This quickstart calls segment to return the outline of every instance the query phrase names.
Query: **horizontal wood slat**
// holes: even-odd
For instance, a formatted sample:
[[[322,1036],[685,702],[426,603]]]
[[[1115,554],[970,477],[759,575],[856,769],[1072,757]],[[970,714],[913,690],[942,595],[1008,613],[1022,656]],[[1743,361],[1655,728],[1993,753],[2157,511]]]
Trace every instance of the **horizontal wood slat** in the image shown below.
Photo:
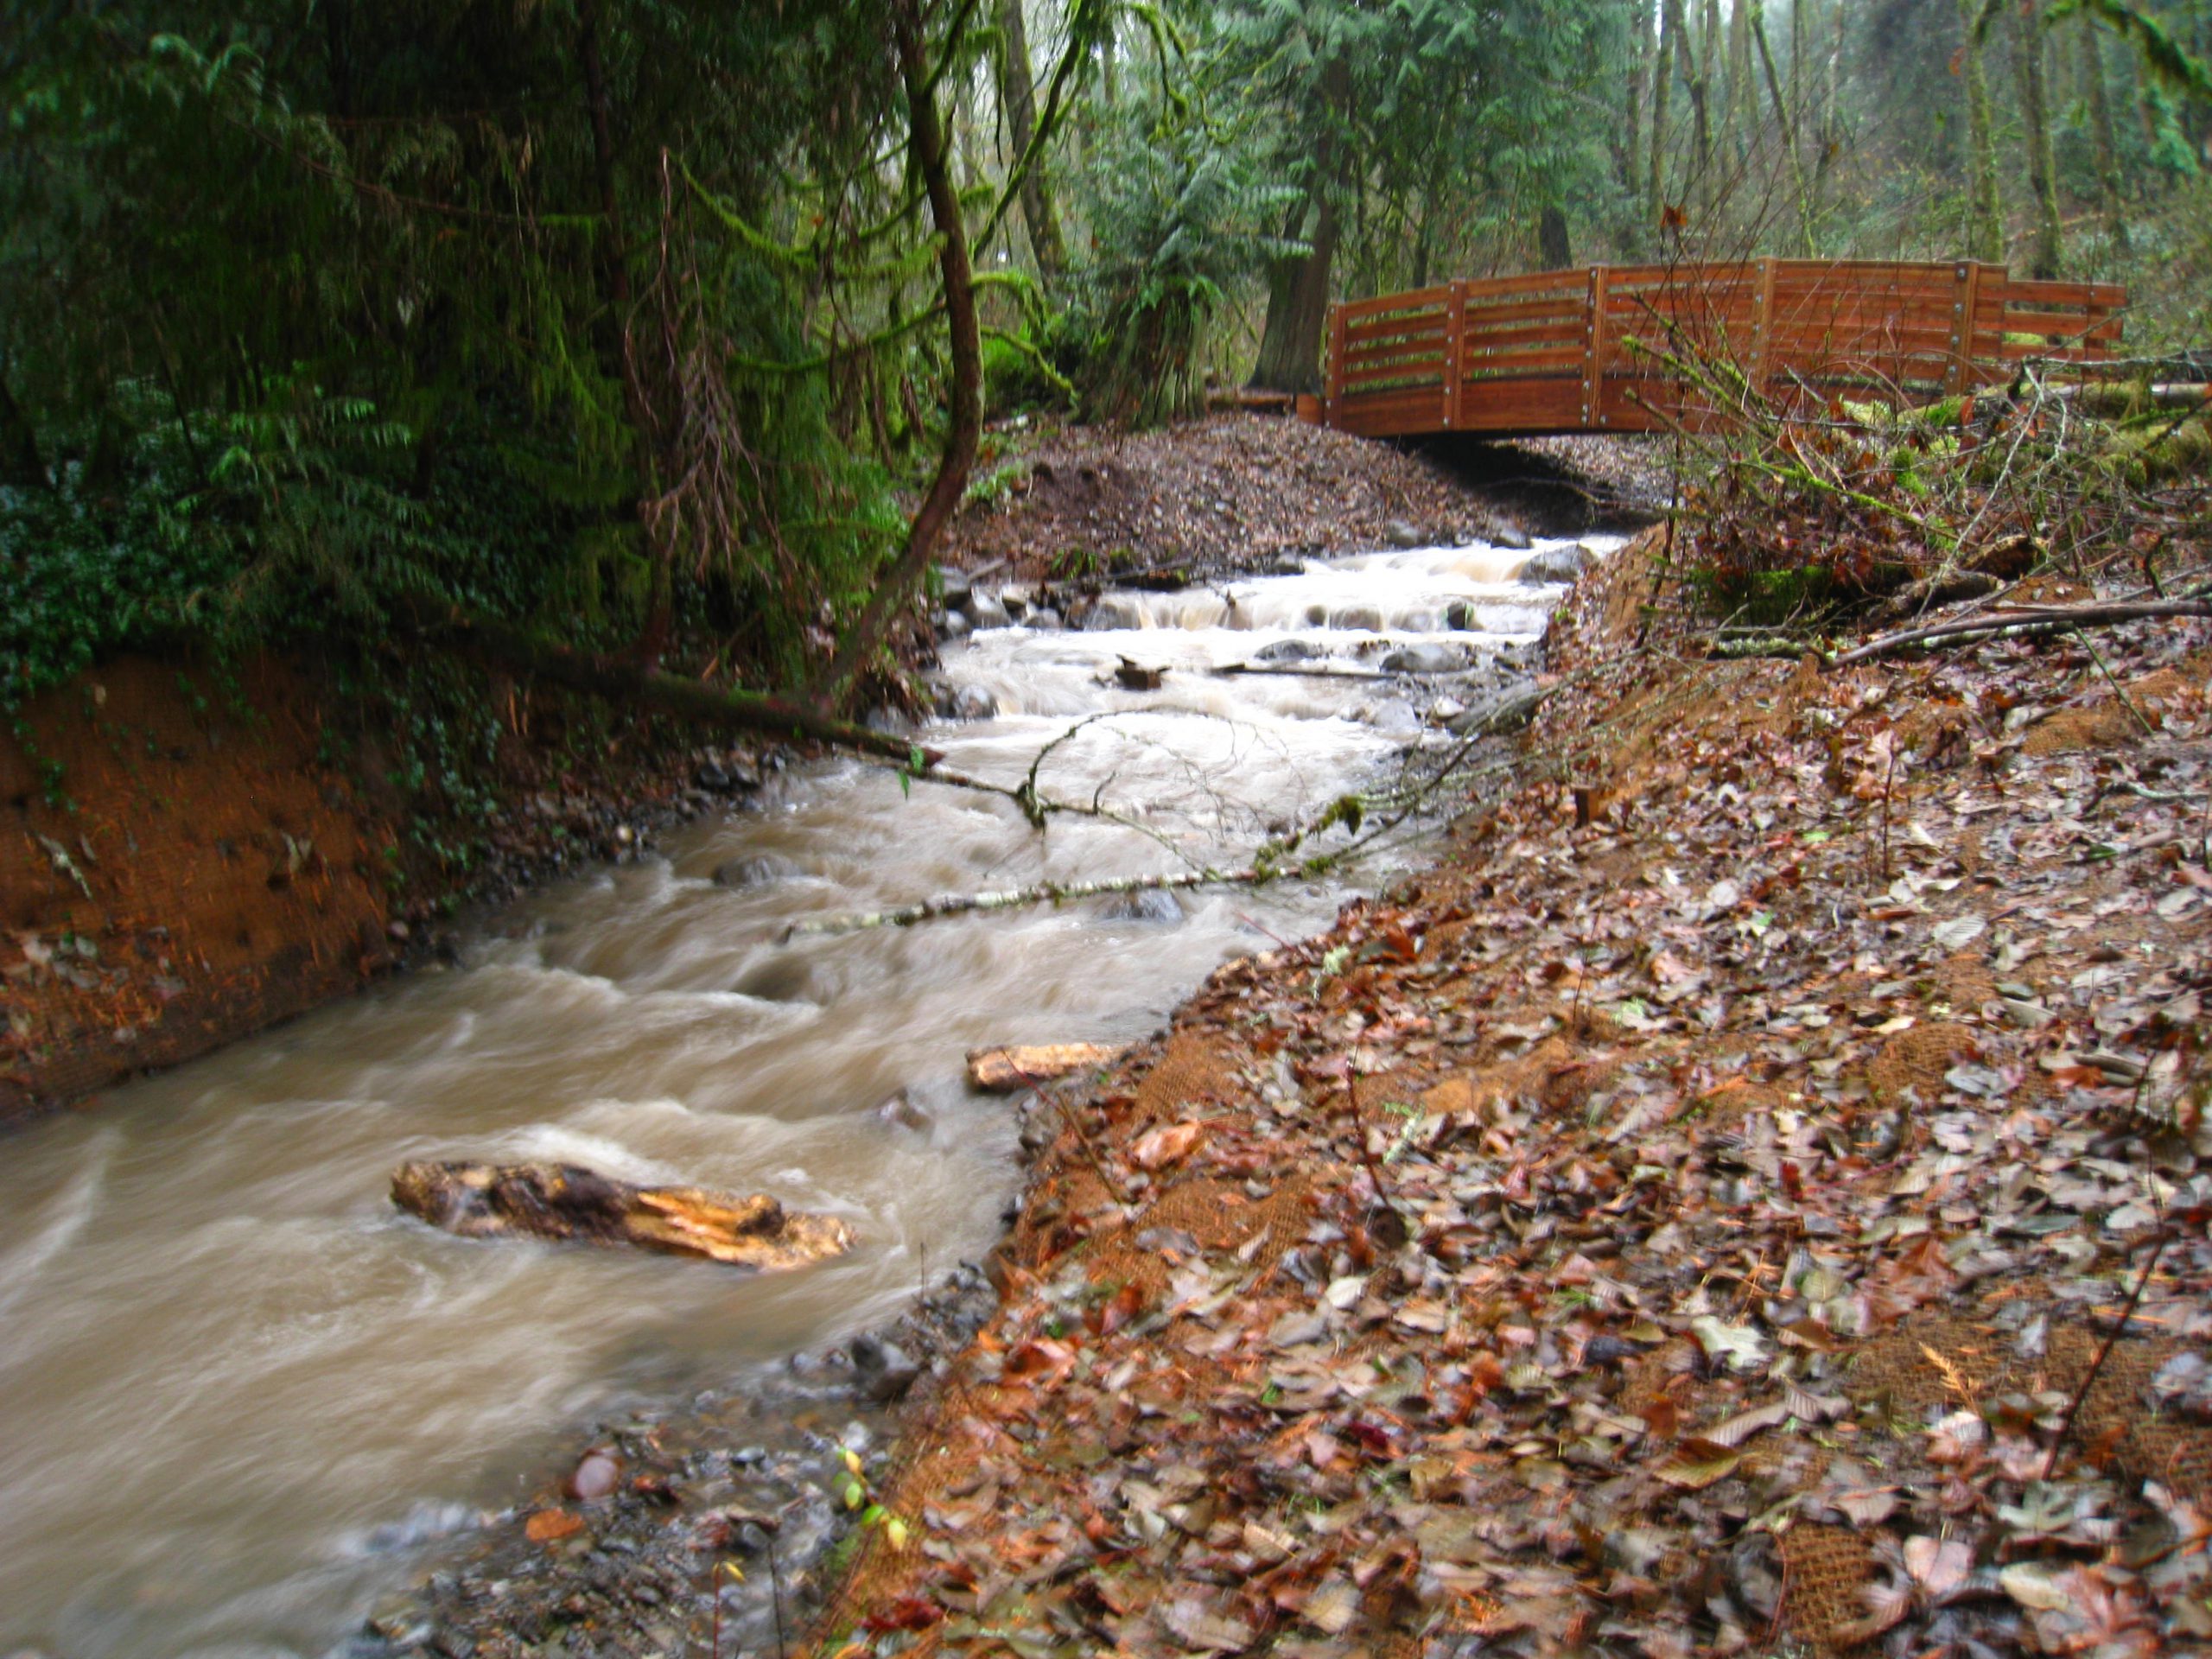
[[[1395,319],[1351,324],[1346,330],[1348,342],[1356,346],[1372,341],[1441,336],[1449,327],[1449,317],[1442,312],[1414,315],[1402,320]]]
[[[1652,429],[1715,424],[1726,416],[1670,365],[1703,356],[1733,365],[1780,405],[1896,388],[1919,396],[2005,381],[2025,359],[2049,359],[2073,375],[2109,356],[2123,337],[2126,289],[2113,283],[2018,281],[1994,264],[1780,259],[1701,264],[1597,267],[1477,279],[1359,300],[1334,308],[1330,324],[1326,397],[1317,403],[1319,420],[1348,432],[1383,436],[1455,430],[1501,434]]]

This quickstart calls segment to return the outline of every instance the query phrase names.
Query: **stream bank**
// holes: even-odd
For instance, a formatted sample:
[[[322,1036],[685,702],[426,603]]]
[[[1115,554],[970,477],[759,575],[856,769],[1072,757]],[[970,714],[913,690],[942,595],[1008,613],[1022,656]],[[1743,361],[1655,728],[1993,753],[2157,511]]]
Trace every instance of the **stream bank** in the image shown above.
[[[429,1560],[510,1537],[604,1577],[601,1514],[569,1523],[526,1495],[582,1421],[607,1424],[641,1502],[728,1486],[737,1509],[764,1501],[738,1466],[658,1471],[642,1434],[676,1446],[702,1394],[742,1408],[722,1429],[788,1464],[783,1433],[849,1436],[841,1405],[811,1404],[772,1385],[787,1355],[846,1348],[932,1287],[969,1298],[1018,1181],[1019,1112],[966,1090],[963,1054],[991,1040],[1138,1040],[1216,963],[1325,924],[1346,891],[1332,867],[1303,868],[1259,889],[810,936],[796,925],[937,893],[1207,867],[1322,817],[1327,804],[1440,745],[1464,696],[1538,631],[1562,589],[1517,579],[1523,553],[1480,547],[1408,549],[1201,591],[1109,594],[1096,608],[1119,626],[985,628],[945,653],[948,684],[989,698],[991,717],[929,728],[950,771],[1009,790],[1036,767],[1046,796],[1112,814],[1065,816],[1039,838],[1013,803],[835,758],[764,775],[746,810],[670,831],[650,853],[550,887],[455,932],[452,958],[153,1078],[20,1137],[0,1178],[0,1268],[10,1324],[0,1489],[1,1637],[63,1656],[316,1652]],[[852,1226],[856,1249],[804,1273],[739,1280],[702,1264],[450,1236],[392,1211],[385,1191],[396,1163],[450,1159],[585,1163],[621,1180],[759,1191]],[[583,1592],[571,1576],[542,1583],[553,1604]]]
[[[451,959],[456,918],[593,863],[632,861],[664,830],[740,806],[792,755],[490,672],[452,701],[474,715],[465,735],[447,711],[420,707],[411,744],[331,666],[263,653],[239,663],[135,656],[103,664],[25,705],[0,743],[0,971],[10,1020],[0,1030],[0,1128],[48,1114],[143,1073],[176,1065],[353,992],[409,963]],[[1238,508],[1209,540],[1157,509],[1093,525],[1130,558],[1188,580],[1265,570],[1294,548],[1343,551],[1412,531],[1410,544],[1488,527],[1517,545],[1532,499],[1514,493],[1531,469],[1554,482],[1580,467],[1630,483],[1590,489],[1603,500],[1635,489],[1636,465],[1611,449],[1563,458],[1505,446],[1478,463],[1433,464],[1281,418],[1246,415],[1205,422],[1196,440],[1138,440],[1175,478],[1145,474],[1147,501],[1167,483],[1234,491]],[[999,436],[1003,478],[986,470],[951,531],[952,563],[1013,565],[988,550],[1007,536],[1045,548],[1050,527],[1027,515],[1037,434],[1011,427]],[[1049,438],[1079,472],[1129,452],[1114,435],[1073,428]],[[1059,573],[1093,594],[1104,561]],[[1350,518],[1337,509],[1346,496],[1369,504]]]
[[[1548,639],[1556,691],[1527,737],[1520,775],[1471,810],[1435,866],[1345,910],[1327,934],[1224,966],[1177,1014],[1163,1047],[1071,1096],[995,1270],[1001,1302],[868,1477],[871,1500],[906,1523],[907,1548],[871,1531],[801,1651],[823,1655],[1482,1655],[2200,1651],[2211,1630],[2212,1396],[2212,1141],[2200,1054],[2212,975],[2204,804],[2212,787],[2212,630],[2188,620],[1821,672],[1815,663],[1697,661],[1649,607],[1668,583],[1647,540],[1585,582]]]
[[[375,730],[358,690],[316,664],[263,652],[237,662],[125,656],[29,702],[1,739],[0,971],[10,1019],[0,1033],[0,1130],[78,1104],[135,1076],[179,1065],[369,986],[397,969],[452,959],[458,918],[582,867],[633,860],[667,828],[728,810],[791,758],[779,748],[709,743],[679,722],[613,720],[590,698],[487,676],[468,695],[488,711],[469,762],[428,780],[391,730]]]

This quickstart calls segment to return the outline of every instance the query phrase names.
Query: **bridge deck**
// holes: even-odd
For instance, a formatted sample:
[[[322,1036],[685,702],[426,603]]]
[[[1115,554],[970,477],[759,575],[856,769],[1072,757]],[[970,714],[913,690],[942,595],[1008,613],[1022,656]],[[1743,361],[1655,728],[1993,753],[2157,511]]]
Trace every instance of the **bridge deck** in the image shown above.
[[[1643,431],[1723,423],[1750,386],[1784,403],[1872,394],[1924,400],[2005,380],[2027,357],[2080,365],[2109,359],[2120,339],[2126,289],[2113,284],[2018,280],[1994,264],[1763,259],[1738,263],[1590,268],[1450,283],[1338,305],[1330,314],[1325,395],[1310,413],[1322,423],[1362,435],[1390,436],[1459,431],[1512,435]]]

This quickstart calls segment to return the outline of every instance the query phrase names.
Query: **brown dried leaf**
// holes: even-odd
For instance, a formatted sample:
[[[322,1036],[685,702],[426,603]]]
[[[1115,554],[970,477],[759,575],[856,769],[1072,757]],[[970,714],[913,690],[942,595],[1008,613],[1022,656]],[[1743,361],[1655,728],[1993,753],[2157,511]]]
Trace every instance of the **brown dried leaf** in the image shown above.
[[[1197,1122],[1157,1127],[1138,1138],[1131,1150],[1131,1161],[1142,1170],[1156,1171],[1183,1158],[1196,1146],[1205,1133],[1205,1125]]]

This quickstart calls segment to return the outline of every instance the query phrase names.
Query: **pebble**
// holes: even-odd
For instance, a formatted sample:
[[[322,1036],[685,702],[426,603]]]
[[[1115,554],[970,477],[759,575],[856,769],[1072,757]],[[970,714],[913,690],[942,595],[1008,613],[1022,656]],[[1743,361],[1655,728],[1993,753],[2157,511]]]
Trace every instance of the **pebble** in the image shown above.
[[[1464,711],[1448,719],[1447,728],[1460,735],[1497,734],[1516,730],[1527,724],[1538,704],[1539,694],[1535,687],[1525,683],[1478,699]]]
[[[1082,626],[1087,631],[1125,631],[1141,629],[1143,619],[1137,607],[1128,601],[1109,596],[1099,600],[1084,618]]]
[[[975,721],[995,718],[1000,713],[1000,706],[995,695],[982,686],[964,684],[955,688],[948,688],[938,702],[942,717],[962,721]]]
[[[866,1334],[854,1340],[849,1351],[864,1393],[878,1403],[887,1403],[906,1395],[919,1376],[921,1368],[906,1351],[895,1344]],[[865,1436],[865,1427],[855,1424],[848,1428],[845,1444],[856,1451],[863,1449],[866,1440],[856,1442],[849,1437],[856,1427]]]
[[[594,1448],[586,1452],[563,1488],[569,1497],[588,1502],[604,1498],[613,1493],[620,1484],[621,1467],[620,1460],[604,1448]]]
[[[876,1116],[886,1123],[897,1125],[914,1131],[925,1133],[931,1126],[932,1117],[929,1111],[914,1100],[906,1090],[902,1090],[882,1103],[876,1109]]]

